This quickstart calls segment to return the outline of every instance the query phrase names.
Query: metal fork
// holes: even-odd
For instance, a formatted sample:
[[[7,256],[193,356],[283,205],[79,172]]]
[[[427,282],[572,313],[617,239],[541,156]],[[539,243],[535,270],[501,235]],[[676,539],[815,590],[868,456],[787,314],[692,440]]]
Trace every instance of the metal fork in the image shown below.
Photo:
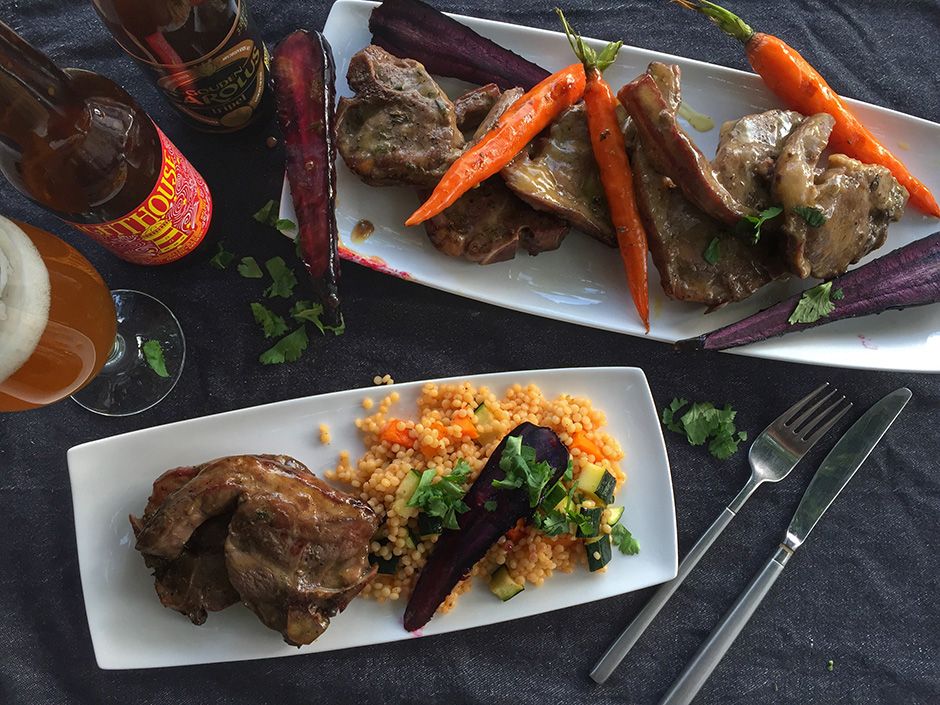
[[[743,488],[680,563],[676,577],[662,585],[622,634],[612,644],[590,672],[591,678],[598,683],[604,683],[629,651],[665,604],[758,486],[765,482],[778,482],[787,476],[803,456],[851,407],[851,402],[842,406],[845,396],[832,400],[838,391],[833,390],[811,405],[807,406],[829,386],[825,383],[783,413],[760,434],[749,450],[748,458],[751,468],[751,476]]]

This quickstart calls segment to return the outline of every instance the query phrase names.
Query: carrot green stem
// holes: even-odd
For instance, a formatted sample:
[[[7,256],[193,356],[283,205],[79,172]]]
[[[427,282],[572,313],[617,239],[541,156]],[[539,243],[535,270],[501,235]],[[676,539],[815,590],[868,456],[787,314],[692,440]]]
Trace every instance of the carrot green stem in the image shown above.
[[[584,65],[585,71],[589,72],[595,69],[602,73],[615,61],[618,53],[623,44],[622,40],[609,43],[599,56],[591,47],[586,44],[581,36],[574,31],[567,21],[561,9],[556,7],[555,10],[561,21],[570,44],[577,58],[581,60]]]
[[[671,0],[681,6],[703,14],[713,21],[724,33],[746,45],[756,32],[736,15],[720,6],[706,0]]]

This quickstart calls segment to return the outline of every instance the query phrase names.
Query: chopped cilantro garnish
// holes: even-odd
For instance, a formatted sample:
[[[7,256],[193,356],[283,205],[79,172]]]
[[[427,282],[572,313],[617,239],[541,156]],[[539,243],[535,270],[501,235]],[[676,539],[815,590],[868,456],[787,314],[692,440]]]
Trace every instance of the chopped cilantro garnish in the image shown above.
[[[691,445],[701,445],[711,438],[709,449],[712,454],[721,459],[727,459],[738,450],[738,445],[747,439],[746,432],[736,430],[734,423],[736,413],[729,404],[722,409],[717,409],[710,403],[694,403],[680,418],[676,418],[677,413],[688,403],[685,399],[675,399],[663,410],[662,421],[669,430],[685,435]]]
[[[782,213],[783,209],[779,206],[773,206],[760,212],[758,216],[742,216],[741,220],[735,225],[735,231],[740,234],[747,234],[751,235],[753,239],[753,243],[757,243],[760,238],[760,230],[764,223]]]
[[[471,468],[465,460],[460,460],[449,474],[445,475],[436,483],[431,483],[436,476],[436,471],[431,467],[422,473],[419,483],[407,504],[411,507],[418,507],[431,516],[441,517],[443,526],[452,529],[458,529],[456,514],[465,512],[470,509],[462,500],[465,493],[463,486],[471,474]]]
[[[278,205],[274,200],[270,200],[252,216],[257,221],[273,227],[278,223]]]
[[[278,256],[270,259],[265,262],[265,266],[273,280],[272,284],[263,293],[269,297],[281,297],[286,298],[290,297],[297,282],[295,275],[282,258]]]
[[[639,553],[640,549],[640,544],[624,526],[618,523],[613,526],[611,532],[611,540],[619,549],[623,554],[630,555],[635,555]]]
[[[169,377],[169,373],[167,372],[161,344],[155,340],[149,340],[142,344],[142,350],[147,362],[157,375],[164,378]]]
[[[522,445],[522,439],[518,436],[508,436],[498,465],[505,473],[505,479],[493,481],[493,486],[499,489],[513,489],[524,487],[528,490],[530,507],[537,507],[541,499],[543,491],[555,472],[545,460],[536,464],[536,450],[530,447]]]
[[[715,265],[720,260],[721,256],[719,238],[715,237],[710,243],[703,253],[703,257],[708,264]]]
[[[834,661],[829,659],[827,665],[828,671],[832,672],[834,669]]]
[[[484,502],[484,509],[491,512],[496,510],[497,506],[497,502],[492,500]]]
[[[566,533],[570,532],[570,523],[567,514],[556,510],[550,510],[543,513],[537,513],[535,516],[535,527],[549,537],[557,536]]]
[[[274,227],[279,230],[294,230],[297,228],[296,224],[292,221],[288,219],[279,219],[275,222]]]
[[[282,317],[276,315],[260,303],[251,303],[251,308],[255,321],[261,325],[266,338],[277,337],[285,333],[288,327],[285,321]]]
[[[791,325],[802,323],[812,323],[822,317],[826,317],[836,308],[831,299],[839,300],[845,297],[841,289],[831,292],[832,284],[831,280],[803,292],[802,297],[788,320]]]
[[[818,227],[824,224],[828,218],[820,209],[812,207],[800,206],[795,206],[791,209],[799,215],[812,227]]]
[[[332,332],[336,335],[342,335],[345,331],[345,322],[341,315],[340,326],[328,326],[322,323],[320,317],[323,313],[323,306],[318,303],[307,301],[298,301],[290,310],[290,315],[300,321],[311,321],[324,335],[327,330]]]
[[[234,259],[235,255],[232,253],[225,250],[221,242],[217,244],[217,253],[209,260],[209,264],[215,268],[222,270],[226,269]]]
[[[305,326],[301,325],[298,329],[282,338],[270,349],[261,354],[259,359],[262,364],[274,364],[296,361],[307,346],[309,341]]]
[[[253,257],[243,257],[237,268],[238,273],[245,278],[259,278],[263,277],[263,272]]]

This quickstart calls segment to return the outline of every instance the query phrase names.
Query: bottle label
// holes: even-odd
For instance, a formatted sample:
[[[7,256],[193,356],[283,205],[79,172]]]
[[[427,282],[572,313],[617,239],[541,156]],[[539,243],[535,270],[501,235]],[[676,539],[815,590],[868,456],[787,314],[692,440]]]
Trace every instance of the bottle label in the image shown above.
[[[179,111],[207,129],[230,130],[243,126],[250,121],[261,103],[270,76],[270,58],[264,43],[256,36],[243,5],[239,2],[238,14],[228,37],[217,49],[198,60],[186,65],[149,65],[160,75],[156,83],[171,104]]]
[[[203,240],[211,221],[212,207],[211,195],[204,179],[168,138],[157,128],[162,148],[162,163],[156,184],[148,197],[137,209],[118,219],[98,224],[68,223],[125,260],[137,264],[154,265],[172,262],[188,254]]]

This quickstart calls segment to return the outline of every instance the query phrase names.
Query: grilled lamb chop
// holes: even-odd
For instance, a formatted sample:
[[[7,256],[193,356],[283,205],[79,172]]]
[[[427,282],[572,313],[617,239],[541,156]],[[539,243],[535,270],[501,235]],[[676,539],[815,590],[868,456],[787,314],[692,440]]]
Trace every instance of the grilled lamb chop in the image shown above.
[[[154,571],[155,587],[162,604],[185,615],[196,625],[204,624],[208,611],[219,611],[239,602],[239,596],[229,581],[223,550],[231,512],[210,518],[196,529],[178,557],[170,559],[144,554],[145,564]],[[142,517],[129,516],[136,537],[167,497],[190,481],[200,470],[195,467],[179,467],[166,472],[153,483],[153,490]]]
[[[762,238],[756,244],[736,234],[733,229],[710,217],[688,201],[683,192],[666,177],[654,169],[642,144],[637,143],[633,157],[634,183],[638,206],[646,231],[650,253],[660,275],[664,292],[672,299],[706,304],[712,310],[731,302],[741,301],[765,284],[779,277],[785,271],[776,245],[771,238]],[[708,262],[702,256],[716,237],[721,255],[715,265]]]
[[[457,127],[464,134],[474,131],[486,117],[500,97],[501,92],[497,85],[492,82],[483,86],[472,89],[459,96],[453,101]]]
[[[370,45],[352,57],[347,75],[349,86],[357,93],[353,99],[340,98],[336,116],[337,147],[347,166],[369,185],[407,185],[423,187],[434,186],[464,147],[464,139],[457,126],[454,105],[418,61],[398,59],[379,47]]]
[[[889,221],[900,220],[908,194],[886,168],[876,165],[866,165],[844,155],[831,155],[827,169],[819,173],[817,163],[826,146],[835,121],[829,114],[820,113],[806,119],[787,139],[777,163],[772,195],[783,205],[787,264],[792,272],[803,278],[810,276],[822,279],[830,279],[845,273],[848,267],[885,242]],[[817,209],[827,217],[822,225],[814,227],[793,209],[800,206]]]
[[[677,121],[677,113],[681,103],[680,70],[678,66],[654,62],[649,65],[647,72],[622,88],[617,97],[627,110],[636,125],[639,137],[649,161],[658,172],[668,177],[681,188],[689,201],[714,218],[730,226],[737,224],[743,215],[755,215],[755,211],[734,197],[719,181],[712,166]]]
[[[170,562],[181,558],[201,527],[218,517],[231,516],[224,541],[224,561],[231,586],[265,624],[281,632],[288,644],[299,645],[312,642],[374,575],[377,568],[368,566],[368,542],[379,522],[370,508],[359,500],[334,489],[311,474],[301,463],[283,456],[250,455],[221,458],[198,467],[199,473],[166,497],[136,532],[138,548],[146,557]]]
[[[552,213],[566,220],[580,230],[610,247],[616,246],[617,242],[599,172],[590,140],[584,104],[580,103],[567,109],[555,119],[544,136],[537,138],[500,172],[509,187],[522,199],[537,209]]]

